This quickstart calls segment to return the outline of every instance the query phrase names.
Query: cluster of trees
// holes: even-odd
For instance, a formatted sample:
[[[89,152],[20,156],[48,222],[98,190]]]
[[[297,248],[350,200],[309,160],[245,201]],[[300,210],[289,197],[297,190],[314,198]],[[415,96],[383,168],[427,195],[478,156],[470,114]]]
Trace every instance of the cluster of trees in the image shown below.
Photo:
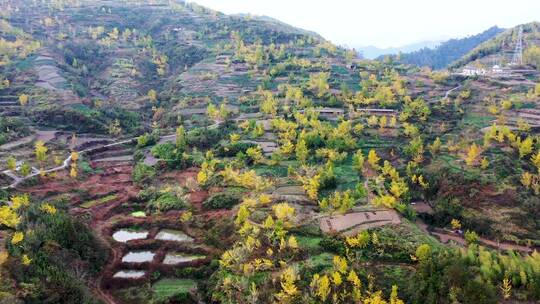
[[[296,50],[310,46],[315,46],[311,49],[314,57],[333,57],[339,55],[347,56],[352,61],[353,53],[345,50],[339,49],[334,45],[326,41],[317,41],[310,35],[295,39],[291,37],[286,43],[277,44],[273,42],[269,43],[263,43],[263,37],[250,38],[255,41],[251,44],[246,43],[240,31],[232,31],[230,37],[230,42],[217,47],[219,52],[228,52],[232,50],[233,54],[233,59],[227,63],[237,62],[246,62],[252,69],[257,70],[266,66],[267,72],[270,76],[275,77],[282,75],[285,71],[295,69],[320,68],[327,69],[328,65],[321,62],[312,62]]]
[[[223,182],[227,185],[232,186],[237,186],[245,188],[252,191],[256,191],[260,192],[266,190],[272,186],[272,182],[256,174],[255,170],[250,170],[242,172],[238,169],[234,169],[230,166],[226,166],[224,170],[220,172],[221,177],[223,178]]]
[[[96,276],[106,261],[108,253],[105,246],[97,239],[86,225],[70,216],[65,210],[66,202],[59,202],[45,203],[33,201],[26,195],[11,197],[12,207],[0,206],[0,225],[7,227],[12,231],[10,239],[7,243],[8,257],[4,259],[2,267],[6,267],[25,292],[18,294],[27,302],[51,302],[64,301],[80,303],[96,303],[96,299],[91,293],[86,284],[86,276]]]
[[[30,133],[30,129],[20,118],[14,117],[0,117],[0,145],[12,140],[29,135]]]
[[[526,160],[529,158],[530,162],[537,171],[536,173],[525,170],[521,177],[521,183],[527,188],[531,189],[536,194],[540,193],[540,185],[538,175],[540,171],[540,151],[534,153],[537,140],[534,136],[529,135],[525,137],[518,133],[512,131],[506,126],[502,126],[495,124],[493,124],[486,133],[484,137],[484,147],[489,147],[491,142],[501,145],[507,145],[514,149],[520,158]],[[473,165],[481,152],[479,147],[473,144],[469,149],[466,160],[468,165]],[[487,161],[485,157],[482,161],[482,165],[484,168]],[[529,130],[521,130],[525,132]]]
[[[360,84],[361,89],[354,94],[351,92],[345,92],[344,101],[346,104],[355,105],[377,105],[385,108],[388,107],[396,107],[400,101],[407,96],[407,91],[404,85],[404,81],[395,70],[388,69],[384,71],[380,77],[374,74],[370,74],[367,72],[360,72],[361,81]]]
[[[277,301],[281,303],[311,302],[324,303],[347,303],[360,301],[364,303],[404,303],[398,298],[396,286],[392,291],[388,302],[383,296],[381,291],[373,290],[372,284],[365,288],[355,266],[356,261],[340,256],[334,256],[332,268],[318,272],[313,269],[306,269],[299,263],[293,263],[301,257],[301,248],[296,237],[289,232],[294,225],[296,210],[287,203],[273,204],[267,217],[260,223],[253,219],[253,212],[272,203],[266,194],[253,194],[244,198],[238,211],[235,222],[238,228],[239,239],[233,247],[222,254],[220,261],[220,269],[213,275],[217,285],[213,293],[213,299],[222,303],[252,302],[261,303],[269,303]],[[302,282],[310,282],[308,285]]]
[[[455,249],[433,250],[427,244],[417,250],[418,266],[413,277],[415,283],[410,286],[411,301],[426,303],[493,303],[503,300],[513,299],[534,301],[540,298],[538,282],[539,274],[540,256],[537,252],[523,257],[515,252],[497,253],[472,243],[466,249]]]
[[[0,32],[2,32],[3,36],[15,38],[6,40],[4,37],[0,37],[0,66],[4,66],[10,64],[14,60],[23,59],[34,52],[41,47],[40,42],[32,39],[33,38],[21,29],[14,27],[6,20],[2,19],[0,22]]]
[[[230,116],[230,112],[227,108],[227,99],[223,100],[218,109],[214,104],[210,103],[208,104],[207,109],[207,113],[208,117],[216,121],[225,121]]]
[[[539,71],[540,69],[540,47],[536,46],[537,45],[533,45],[527,48],[526,48],[523,54],[523,59],[525,63],[532,65],[538,69]]]
[[[304,167],[296,172],[297,179],[303,184],[309,199],[318,200],[319,190],[335,187],[336,178],[333,172],[334,165],[344,160],[349,152],[353,152],[357,146],[357,140],[366,128],[362,121],[371,126],[378,126],[383,129],[389,126],[395,128],[400,120],[403,134],[411,138],[409,146],[405,150],[414,162],[409,166],[414,169],[423,159],[424,147],[420,132],[415,124],[426,122],[431,112],[426,102],[419,98],[414,100],[407,95],[403,81],[395,71],[386,71],[379,80],[375,75],[365,75],[361,85],[362,91],[355,95],[347,95],[352,98],[356,96],[363,100],[372,99],[383,104],[388,103],[403,107],[400,115],[363,117],[359,120],[351,114],[351,121],[341,117],[337,124],[320,120],[318,109],[310,106],[312,102],[305,94],[311,94],[316,97],[328,98],[328,84],[329,74],[325,73],[311,74],[305,88],[291,85],[281,86],[278,95],[263,90],[259,90],[261,112],[273,117],[271,124],[272,131],[277,134],[278,148],[272,155],[270,161],[266,159],[259,148],[246,146],[242,151],[232,150],[239,152],[253,163],[279,164],[282,160],[295,159]],[[355,190],[350,192],[337,192],[331,197],[320,202],[324,210],[344,212],[350,209],[352,203],[365,195],[365,188],[359,183]],[[428,185],[422,174],[416,174],[411,171],[409,182],[399,177],[393,179],[392,187],[395,195],[380,196],[377,201],[389,206],[395,206],[406,191],[408,182],[421,188],[426,189]],[[263,124],[253,120],[240,123],[243,134],[232,133],[228,152],[242,136],[257,138],[264,134]],[[213,106],[209,114],[217,117],[217,110]],[[376,152],[371,150],[370,160],[377,157]],[[207,175],[211,173],[204,169],[200,175]],[[387,90],[390,93],[379,93]],[[325,165],[321,166],[321,160]],[[216,171],[211,165],[212,171]],[[205,163],[204,168],[209,166]]]
[[[239,32],[231,32],[231,47],[234,48],[234,60],[240,62],[244,62],[256,69],[275,60],[282,60],[285,56],[285,45],[283,44],[276,46],[275,44],[271,44],[268,46],[264,46],[261,40],[257,40],[253,45],[246,45]],[[225,46],[225,50],[229,47]]]
[[[154,72],[160,77],[166,76],[165,75],[169,66],[169,57],[157,48],[151,35],[142,31],[135,29],[125,28],[122,33],[115,26],[110,32],[106,32],[103,26],[99,26],[96,28],[89,28],[89,33],[94,40],[98,40],[99,43],[109,48],[116,42],[132,43],[135,46],[141,49],[139,53],[147,59],[140,64],[144,68],[145,64],[148,63],[155,68]],[[139,75],[139,71],[134,67],[130,74],[133,76]]]
[[[408,209],[406,202],[411,198],[409,191],[413,188],[417,188],[421,190],[426,190],[429,186],[423,175],[417,172],[419,168],[417,160],[410,161],[407,165],[406,171],[407,177],[402,177],[396,168],[387,160],[383,161],[383,166],[380,165],[381,158],[377,154],[373,149],[368,152],[367,162],[372,173],[368,173],[373,177],[371,184],[377,194],[373,199],[372,204],[379,206],[383,206],[389,208],[395,208],[402,213],[406,213]],[[364,163],[364,156],[360,150],[354,155],[355,167],[361,173],[366,170]],[[379,175],[373,175],[378,171]]]

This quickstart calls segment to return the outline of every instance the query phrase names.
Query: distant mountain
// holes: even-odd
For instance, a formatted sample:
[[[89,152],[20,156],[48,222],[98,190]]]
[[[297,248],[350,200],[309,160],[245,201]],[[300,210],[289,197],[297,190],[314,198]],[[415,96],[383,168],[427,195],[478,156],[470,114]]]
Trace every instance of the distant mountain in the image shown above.
[[[373,59],[383,55],[393,55],[397,54],[401,52],[403,53],[412,52],[424,48],[433,48],[439,45],[443,41],[422,41],[420,42],[414,43],[398,47],[381,48],[374,46],[370,46],[354,47],[360,53],[361,53],[364,58]]]
[[[531,46],[540,46],[540,22],[530,22],[532,23],[523,24],[506,30],[480,44],[465,54],[450,65],[449,68],[458,68],[464,66],[473,62],[477,62],[482,64],[491,63],[495,63],[504,64],[508,62],[512,59],[513,53],[515,47],[519,29],[521,26],[523,29],[523,47],[525,51]]]
[[[303,29],[293,26],[272,17],[264,15],[256,15],[240,13],[238,14],[234,14],[230,16],[234,17],[238,17],[242,18],[256,21],[261,22],[266,24],[266,26],[273,27],[279,31],[291,33],[300,33],[307,36],[311,36],[319,40],[324,40],[324,38],[316,32]]]
[[[422,66],[428,66],[434,69],[441,69],[446,67],[466,54],[484,42],[489,40],[505,30],[495,26],[494,26],[479,34],[459,39],[452,39],[447,41],[432,49],[428,48],[424,48],[410,53],[403,53],[395,57],[396,60],[404,63]]]

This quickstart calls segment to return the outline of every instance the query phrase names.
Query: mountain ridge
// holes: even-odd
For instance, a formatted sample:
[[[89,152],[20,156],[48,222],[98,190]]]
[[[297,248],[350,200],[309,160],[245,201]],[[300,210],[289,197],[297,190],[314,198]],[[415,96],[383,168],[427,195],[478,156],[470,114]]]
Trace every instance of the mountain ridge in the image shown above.
[[[491,38],[481,43],[460,58],[451,63],[448,68],[455,69],[477,61],[483,61],[490,64],[498,64],[503,65],[510,62],[515,46],[515,42],[517,38],[517,33],[520,27],[523,27],[524,33],[524,52],[528,46],[540,45],[540,22],[534,21],[510,28],[503,31]]]
[[[434,69],[441,69],[445,68],[453,62],[459,59],[480,44],[494,37],[505,29],[494,26],[478,34],[469,36],[464,38],[456,38],[445,41],[435,48],[431,49],[425,48],[409,53],[403,53],[392,57],[396,60],[403,63],[421,66],[428,66]]]
[[[429,40],[421,41],[396,47],[392,47],[382,48],[375,46],[371,45],[354,47],[364,58],[371,59],[375,59],[380,56],[397,54],[401,52],[410,52],[418,50],[424,48],[429,48],[431,49],[437,46],[441,43],[445,41],[444,39],[440,39],[436,40]]]

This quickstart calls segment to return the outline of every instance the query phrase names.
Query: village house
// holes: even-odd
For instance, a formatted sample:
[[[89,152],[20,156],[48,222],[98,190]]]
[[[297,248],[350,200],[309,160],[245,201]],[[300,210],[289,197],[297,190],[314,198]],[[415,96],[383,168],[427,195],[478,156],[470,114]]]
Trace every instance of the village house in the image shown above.
[[[473,76],[484,75],[486,74],[486,70],[482,68],[478,68],[471,66],[467,66],[463,68],[461,74],[467,76]]]
[[[342,116],[345,114],[345,110],[340,108],[321,107],[323,108],[318,108],[314,109],[315,111],[319,113],[319,117],[330,120],[337,120],[338,116]],[[300,110],[299,113],[304,113],[304,110]]]

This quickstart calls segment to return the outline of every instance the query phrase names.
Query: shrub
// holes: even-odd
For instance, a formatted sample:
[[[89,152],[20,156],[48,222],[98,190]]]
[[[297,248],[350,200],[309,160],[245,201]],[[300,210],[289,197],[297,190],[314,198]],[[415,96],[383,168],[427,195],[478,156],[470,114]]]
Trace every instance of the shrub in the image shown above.
[[[333,166],[328,166],[327,165],[326,170],[322,170],[320,178],[320,189],[334,189],[337,185],[337,178],[334,172],[334,170]]]
[[[175,193],[167,192],[158,197],[158,198],[149,202],[148,206],[149,208],[163,212],[171,210],[175,210],[184,209],[186,206],[186,202],[185,198],[174,194]]]
[[[148,146],[156,143],[158,136],[156,136],[153,134],[145,133],[137,138],[137,147],[140,148]]]
[[[166,143],[157,145],[153,147],[151,151],[153,156],[157,157],[157,158],[165,160],[169,160],[176,159],[176,146],[173,144],[168,142]]]
[[[466,240],[468,244],[473,244],[478,242],[479,240],[479,238],[476,232],[467,230],[464,235],[465,239]]]
[[[154,156],[166,162],[168,167],[181,169],[186,168],[194,164],[194,160],[192,155],[185,154],[182,149],[178,149],[175,144],[169,142],[154,146],[151,151]]]
[[[208,199],[203,203],[203,206],[208,209],[229,209],[236,205],[240,202],[240,197],[238,194],[226,193],[219,193],[214,195]]]
[[[236,156],[239,152],[245,153],[247,149],[257,146],[255,144],[251,143],[241,142],[237,142],[239,143],[230,144],[223,146],[219,146],[216,150],[216,155],[222,157],[232,157]]]
[[[136,150],[134,153],[134,160],[135,162],[139,162],[143,160],[145,158],[145,154],[144,151],[140,150]]]
[[[323,248],[324,251],[328,251],[336,254],[340,254],[340,255],[345,253],[345,246],[343,240],[339,239],[329,236],[324,236],[322,240],[321,240],[319,244],[321,248]]]
[[[192,131],[188,132],[187,141],[189,146],[194,146],[199,148],[203,148],[211,146],[215,143],[219,141],[222,135],[221,130],[217,129],[198,128]]]
[[[154,168],[150,166],[141,163],[136,165],[133,171],[132,176],[134,182],[138,184],[142,184],[147,183],[154,177],[156,173]]]
[[[177,210],[184,209],[188,206],[187,201],[187,197],[185,192],[182,188],[178,187],[172,188],[168,188],[163,190],[159,190],[154,187],[149,187],[138,192],[138,198],[139,200],[148,202],[147,208],[152,211],[158,211],[163,212],[171,210]]]

